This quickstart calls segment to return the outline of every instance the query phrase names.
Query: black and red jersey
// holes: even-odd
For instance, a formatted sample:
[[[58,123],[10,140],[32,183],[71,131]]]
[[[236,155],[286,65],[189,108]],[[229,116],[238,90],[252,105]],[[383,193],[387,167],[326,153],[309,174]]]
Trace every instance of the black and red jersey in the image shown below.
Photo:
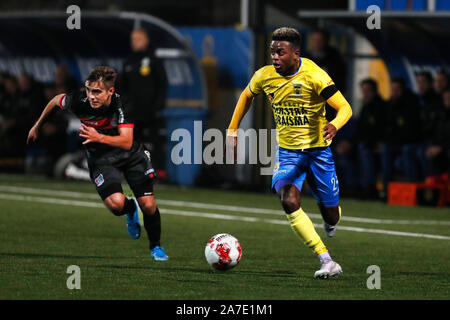
[[[126,112],[119,94],[114,93],[109,106],[103,106],[99,108],[92,108],[84,90],[69,94],[63,95],[58,103],[61,109],[69,111],[75,115],[84,125],[95,128],[98,132],[105,135],[114,136],[119,135],[119,128],[124,127],[134,127],[133,123],[127,116]],[[129,157],[130,153],[135,152],[138,146],[137,142],[133,140],[133,145],[130,151],[100,143],[90,143],[86,144],[89,161],[102,162],[112,164],[118,161],[123,160]]]

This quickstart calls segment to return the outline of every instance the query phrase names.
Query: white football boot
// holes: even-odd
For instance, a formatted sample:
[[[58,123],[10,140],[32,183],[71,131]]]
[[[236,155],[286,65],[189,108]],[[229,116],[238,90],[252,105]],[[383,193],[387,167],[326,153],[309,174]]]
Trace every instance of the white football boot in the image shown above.
[[[337,225],[331,225],[324,222],[323,225],[324,230],[327,236],[329,237],[333,237],[336,233]]]
[[[332,260],[326,260],[323,264],[322,262],[321,268],[315,272],[314,277],[320,279],[328,279],[329,277],[333,277],[337,276],[341,273],[343,272],[341,266],[337,263]]]

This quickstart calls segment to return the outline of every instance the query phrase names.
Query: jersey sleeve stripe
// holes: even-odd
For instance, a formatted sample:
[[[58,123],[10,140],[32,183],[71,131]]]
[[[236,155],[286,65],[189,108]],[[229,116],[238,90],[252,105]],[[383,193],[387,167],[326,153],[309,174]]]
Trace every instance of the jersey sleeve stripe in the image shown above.
[[[333,84],[325,88],[321,91],[320,96],[321,96],[326,100],[327,100],[331,97],[338,91],[337,87]]]
[[[118,128],[134,128],[134,124],[120,124],[119,123]]]
[[[251,93],[255,96],[256,95],[251,88],[251,87],[249,84],[248,87]]]
[[[65,94],[63,95],[62,95],[58,103],[58,105],[62,110],[63,108],[62,102],[63,100],[66,96],[66,94]]]

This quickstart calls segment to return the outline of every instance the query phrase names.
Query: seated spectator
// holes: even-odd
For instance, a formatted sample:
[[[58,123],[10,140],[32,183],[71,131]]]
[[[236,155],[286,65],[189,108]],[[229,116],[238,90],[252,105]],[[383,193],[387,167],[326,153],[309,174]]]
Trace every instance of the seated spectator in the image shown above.
[[[449,88],[449,77],[447,73],[443,69],[436,74],[435,79],[433,85],[434,89],[437,94],[442,95],[443,91]]]
[[[66,115],[62,112],[56,112],[51,115],[41,129],[41,138],[34,144],[28,148],[25,163],[25,172],[30,173],[45,173],[49,175],[53,175],[53,167],[57,160],[67,151],[67,133],[66,135],[67,120]],[[50,84],[51,85],[45,85],[44,90],[45,100],[48,101],[55,96],[56,89],[55,86]],[[34,105],[35,111],[32,113],[38,114],[42,111],[46,104],[44,103]]]
[[[43,89],[43,85],[35,81],[31,75],[24,73],[17,78],[18,82],[19,92],[18,100],[16,101],[20,114],[22,114],[25,122],[24,127],[28,128],[34,124],[37,119],[39,115],[37,108],[37,106],[41,106],[45,103]]]
[[[391,98],[388,103],[388,117],[386,137],[386,143],[382,150],[382,157],[383,179],[384,190],[387,191],[388,182],[392,181],[395,169],[399,169],[406,175],[407,181],[412,182],[420,181],[417,154],[417,143],[420,137],[420,107],[418,97],[407,88],[404,80],[400,78],[396,78],[391,81]]]
[[[353,196],[357,194],[359,186],[358,185],[358,173],[355,169],[356,165],[356,151],[354,147],[354,136],[356,125],[356,119],[353,117],[348,120],[345,126],[341,128],[331,144],[331,148],[334,156],[337,175],[342,195]]]
[[[435,106],[441,104],[441,100],[440,96],[433,88],[433,79],[431,73],[427,71],[421,71],[416,76],[417,87],[418,89],[419,101],[422,106]],[[438,83],[442,83],[441,79]],[[442,85],[438,85],[439,88]]]
[[[431,141],[431,145],[426,150],[425,155],[431,162],[431,170],[429,176],[436,176],[450,171],[450,89],[446,88],[442,93],[443,101],[443,107],[439,115]]]
[[[425,152],[430,145],[433,133],[435,129],[437,120],[442,107],[442,100],[440,95],[433,90],[433,79],[430,72],[424,71],[417,74],[416,78],[420,104],[421,104],[420,117],[420,139],[418,147],[418,158],[421,169],[421,173],[420,177],[423,178],[430,175],[431,165],[430,160],[425,156]]]
[[[361,81],[360,85],[363,103],[359,118],[358,124],[355,136],[358,148],[358,160],[360,176],[361,194],[363,198],[376,198],[378,195],[376,188],[377,177],[378,175],[377,165],[380,161],[381,150],[384,146],[386,135],[387,113],[387,103],[381,97],[378,91],[378,86],[375,80],[369,78]]]

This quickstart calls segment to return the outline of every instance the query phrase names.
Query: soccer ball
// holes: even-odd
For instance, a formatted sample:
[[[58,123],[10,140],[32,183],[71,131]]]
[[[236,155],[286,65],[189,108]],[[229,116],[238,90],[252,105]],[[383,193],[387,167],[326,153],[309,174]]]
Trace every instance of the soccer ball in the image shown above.
[[[206,245],[205,250],[205,256],[208,263],[214,268],[218,270],[228,270],[236,266],[239,262],[242,256],[242,249],[240,244],[236,238],[231,235],[223,233],[224,234],[218,234],[214,236],[210,239]]]

